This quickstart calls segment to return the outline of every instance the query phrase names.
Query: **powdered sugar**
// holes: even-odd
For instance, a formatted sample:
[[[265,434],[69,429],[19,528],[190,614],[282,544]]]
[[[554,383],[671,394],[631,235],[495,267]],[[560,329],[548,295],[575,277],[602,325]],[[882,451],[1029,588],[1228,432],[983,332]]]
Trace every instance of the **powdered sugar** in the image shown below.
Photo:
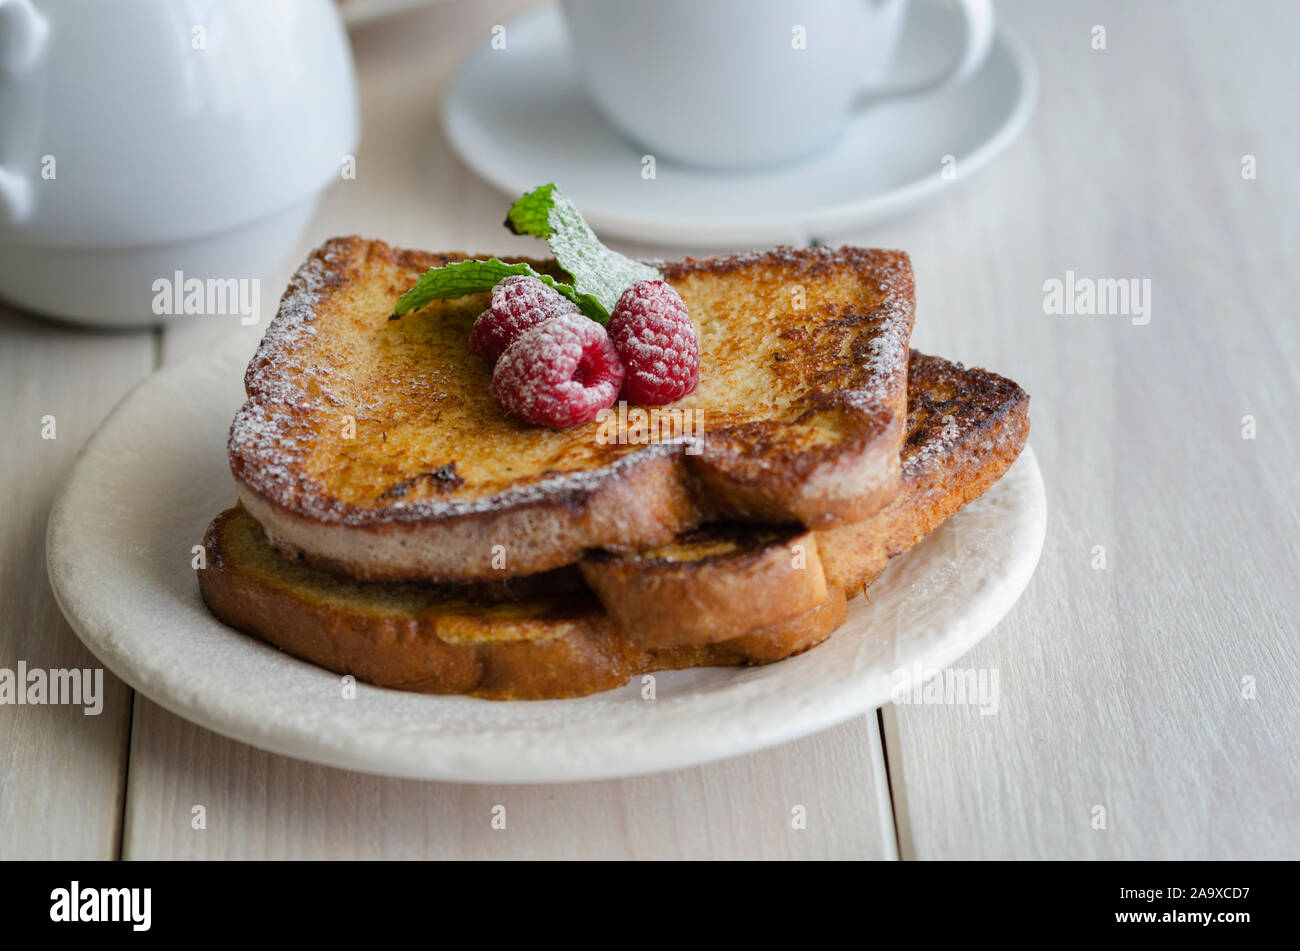
[[[558,429],[591,421],[602,410],[612,405],[624,380],[624,368],[605,329],[587,318],[575,313],[552,318],[527,330],[512,343],[498,361],[493,374],[492,392],[504,409],[525,421]]]
[[[627,289],[621,296],[610,319],[609,333],[628,373],[621,397],[631,403],[656,406],[673,402],[693,392],[699,383],[699,343],[685,305],[673,287],[662,281],[642,281]]]
[[[985,370],[967,367],[912,351],[909,362],[909,435],[901,454],[904,474],[912,477],[944,464],[959,450],[976,459],[1006,451],[1017,452],[1025,437],[1028,417],[1022,411],[1029,397],[1012,381]]]
[[[285,422],[290,408],[309,411],[329,404],[311,393],[327,393],[328,370],[296,359],[294,353],[301,338],[317,334],[313,323],[321,300],[339,280],[355,239],[333,239],[311,256],[296,272],[282,298],[276,319],[270,324],[245,374],[245,387],[249,399],[235,416],[228,438],[228,449],[235,475],[272,497],[285,499],[296,498],[311,490],[299,465],[310,448],[310,433],[298,433]]]
[[[472,352],[491,363],[495,364],[507,347],[524,332],[542,322],[558,316],[580,313],[578,306],[534,277],[515,275],[503,279],[492,289],[490,306],[475,322],[469,338],[469,346]]]
[[[894,402],[905,391],[907,354],[914,320],[914,288],[910,261],[904,252],[841,246],[800,247],[781,246],[765,251],[755,250],[709,259],[688,258],[677,262],[654,262],[669,279],[679,279],[698,272],[718,274],[755,267],[779,274],[792,285],[808,282],[847,267],[874,280],[878,299],[869,311],[854,311],[853,320],[871,324],[865,348],[855,349],[854,384],[837,394],[838,401],[867,413]]]

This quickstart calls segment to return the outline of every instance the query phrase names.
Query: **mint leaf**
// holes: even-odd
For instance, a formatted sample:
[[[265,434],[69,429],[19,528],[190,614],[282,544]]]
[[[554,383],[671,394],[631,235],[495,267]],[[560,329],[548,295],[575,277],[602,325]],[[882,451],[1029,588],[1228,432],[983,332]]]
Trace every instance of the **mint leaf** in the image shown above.
[[[486,260],[467,260],[429,269],[417,280],[416,284],[399,299],[392,315],[394,319],[422,307],[434,300],[452,300],[468,295],[490,291],[499,281],[508,276],[523,275],[534,277],[551,287],[576,304],[584,315],[603,324],[608,320],[609,313],[593,295],[578,292],[572,285],[558,282],[549,275],[539,273],[526,263],[508,264],[496,258]]]
[[[571,276],[578,291],[596,298],[606,312],[612,312],[621,294],[631,285],[644,280],[662,280],[662,276],[657,270],[611,250],[602,244],[568,197],[552,183],[528,192],[511,206],[506,223],[513,232],[544,238],[560,266]]]
[[[624,290],[638,281],[663,279],[657,270],[604,247],[572,203],[553,183],[529,192],[512,205],[506,223],[514,232],[545,238],[560,267],[572,277],[573,284],[559,282],[524,263],[507,264],[499,259],[463,261],[428,269],[397,302],[391,320],[436,300],[449,300],[489,291],[502,279],[516,274],[535,277],[576,304],[582,314],[604,325]]]

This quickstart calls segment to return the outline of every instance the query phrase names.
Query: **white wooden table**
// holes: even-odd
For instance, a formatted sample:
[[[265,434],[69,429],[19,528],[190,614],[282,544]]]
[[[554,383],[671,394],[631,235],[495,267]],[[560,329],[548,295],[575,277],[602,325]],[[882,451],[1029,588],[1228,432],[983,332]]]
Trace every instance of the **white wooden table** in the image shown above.
[[[1300,738],[1297,430],[1300,286],[1300,121],[1295,104],[1300,5],[1289,3],[1015,1],[999,9],[1036,52],[1043,79],[1037,115],[1023,138],[984,172],[942,198],[908,217],[843,240],[909,250],[918,275],[917,347],[1008,373],[1032,394],[1033,437],[1050,501],[1048,540],[1036,575],[1016,608],[961,665],[999,671],[1002,703],[992,717],[966,705],[895,706],[765,753],[651,778],[564,786],[482,787],[391,780],[310,765],[259,751],[189,725],[109,677],[102,716],[63,706],[0,706],[0,857],[605,857],[1132,858],[1300,856]],[[0,308],[0,402],[8,422],[0,450],[0,667],[93,665],[55,607],[44,576],[43,529],[56,484],[113,402],[154,369],[242,332],[252,348],[261,328],[240,329],[235,318],[185,322],[153,332],[97,336]],[[437,122],[440,91],[465,51],[521,5],[464,0],[378,22],[354,32],[365,127],[356,180],[339,182],[326,197],[300,251],[335,233],[363,233],[408,246],[506,252],[532,245],[500,229],[504,199],[452,158]],[[1151,279],[1152,321],[1045,315],[1042,284],[1071,270],[1080,276]],[[270,313],[295,261],[263,275],[263,313]],[[490,829],[490,808],[508,805],[509,831]],[[56,415],[57,439],[41,439],[41,418]],[[207,829],[191,829],[192,806],[205,806]],[[791,829],[793,806],[807,808],[807,829]],[[1092,49],[1093,26],[1106,27],[1107,50]],[[1255,155],[1257,178],[1242,178],[1245,154]],[[1256,439],[1242,438],[1244,416],[1255,418]]]

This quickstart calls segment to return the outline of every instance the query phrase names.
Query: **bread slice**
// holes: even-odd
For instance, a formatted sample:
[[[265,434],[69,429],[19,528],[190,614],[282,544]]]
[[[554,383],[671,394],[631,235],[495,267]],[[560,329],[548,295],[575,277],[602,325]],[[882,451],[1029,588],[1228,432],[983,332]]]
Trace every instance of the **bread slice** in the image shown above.
[[[620,634],[590,593],[480,603],[448,596],[436,587],[398,583],[356,582],[293,562],[271,548],[260,525],[241,506],[224,511],[210,525],[205,538],[206,566],[197,572],[202,597],[220,620],[322,667],[378,685],[429,693],[470,694],[490,700],[574,698],[620,686],[637,673],[688,667],[772,662],[822,642],[845,618],[845,601],[838,591],[806,614],[752,632],[732,643],[659,651],[642,649]]]
[[[230,429],[229,458],[242,503],[265,528],[275,547],[354,577],[371,580],[483,581],[532,574],[573,563],[590,547],[662,545],[704,521],[722,518],[824,527],[861,520],[886,506],[897,492],[906,395],[906,358],[914,307],[911,262],[900,252],[847,248],[788,249],[658,265],[689,307],[701,344],[701,384],[694,394],[642,420],[637,407],[561,432],[524,424],[504,414],[489,393],[490,367],[467,351],[470,325],[485,306],[486,294],[432,305],[390,322],[394,303],[425,269],[464,257],[398,249],[352,236],[325,243],[297,272],[245,377],[247,399]],[[556,274],[554,262],[530,262]]]
[[[578,568],[620,630],[640,645],[664,648],[732,640],[757,626],[779,622],[814,608],[827,598],[828,586],[817,550],[816,532],[797,526],[755,526],[736,523],[711,523],[684,535],[668,545],[637,551],[599,551],[589,553]]]
[[[970,368],[912,350],[909,362],[909,392],[906,439],[901,453],[903,488],[898,497],[876,516],[859,523],[839,526],[817,533],[818,552],[828,584],[843,588],[855,595],[882,573],[892,558],[908,550],[965,506],[982,495],[1010,468],[1027,442],[1030,427],[1028,394],[1014,381],[980,368]]]
[[[1014,462],[1028,436],[1028,396],[1016,383],[985,370],[971,369],[913,351],[910,356],[906,439],[901,453],[903,485],[895,501],[867,520],[814,532],[798,527],[705,526],[671,544],[645,550],[592,553],[579,565],[584,577],[624,635],[645,648],[672,647],[728,641],[756,625],[773,624],[801,614],[823,600],[828,587],[855,595],[884,569],[891,557],[903,552],[992,485]]]

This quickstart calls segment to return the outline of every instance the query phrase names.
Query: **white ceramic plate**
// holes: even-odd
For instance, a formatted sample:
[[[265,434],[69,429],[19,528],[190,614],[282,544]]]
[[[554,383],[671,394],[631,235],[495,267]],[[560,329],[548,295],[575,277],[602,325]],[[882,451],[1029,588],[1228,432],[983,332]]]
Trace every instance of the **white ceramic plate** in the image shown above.
[[[606,125],[581,88],[559,9],[553,6],[528,13],[507,24],[508,48],[494,51],[485,43],[461,68],[443,100],[443,124],[449,141],[467,166],[512,198],[538,185],[556,181],[573,199],[597,232],[634,241],[702,247],[748,247],[822,239],[883,220],[967,179],[1011,142],[1029,120],[1036,99],[1037,77],[1029,53],[1011,33],[1000,27],[988,59],[967,83],[950,91],[876,107],[856,117],[838,146],[815,160],[768,171],[735,173],[701,170],[658,160],[654,181],[642,179],[642,150]],[[898,70],[889,82],[938,71],[960,45],[958,15],[946,5],[920,0],[912,5],[897,61],[908,64],[906,75]],[[943,157],[955,158],[956,178],[943,178]]]
[[[852,601],[848,621],[825,645],[779,664],[749,669],[721,668],[657,674],[657,700],[642,700],[640,684],[578,700],[508,703],[414,694],[360,685],[354,700],[343,699],[340,676],[288,656],[213,619],[199,597],[190,558],[210,519],[236,500],[224,453],[228,425],[241,402],[246,346],[230,347],[157,373],[124,399],[84,449],[57,500],[48,526],[47,561],[54,593],[74,629],[100,661],[146,697],[206,728],[277,753],[351,769],[406,777],[479,782],[541,782],[616,777],[680,767],[757,750],[826,728],[883,704],[905,681],[891,679],[895,670],[942,669],[968,650],[1010,609],[1034,570],[1045,534],[1045,500],[1038,467],[1028,447],[1009,473],[989,492],[892,566],[871,589],[871,598]]]

